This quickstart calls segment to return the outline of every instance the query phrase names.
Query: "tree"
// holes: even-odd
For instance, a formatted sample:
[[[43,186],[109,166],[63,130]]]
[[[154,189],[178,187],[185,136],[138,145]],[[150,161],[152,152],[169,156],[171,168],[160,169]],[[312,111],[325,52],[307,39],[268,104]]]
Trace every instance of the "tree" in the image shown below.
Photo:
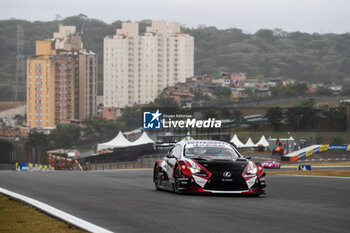
[[[142,126],[141,121],[142,116],[140,107],[134,106],[132,107],[128,106],[124,108],[122,112],[122,116],[116,120],[118,121],[124,130],[132,130],[138,128]]]
[[[27,138],[25,142],[25,146],[28,148],[35,147],[39,147],[44,148],[48,146],[49,138],[48,136],[42,133],[36,132],[33,132],[29,133]]]
[[[76,145],[78,139],[80,135],[80,128],[74,125],[62,126],[58,125],[54,131],[53,130],[52,136],[55,146],[60,147],[66,148],[70,148],[71,146]]]
[[[328,96],[332,95],[332,90],[330,90],[330,89],[326,87],[321,86],[317,88],[315,94],[321,96]]]
[[[280,130],[282,125],[283,116],[283,112],[281,108],[279,107],[275,107],[268,109],[268,110],[266,114],[268,124],[276,131]]]
[[[101,140],[108,139],[115,136],[115,134],[121,129],[120,124],[118,124],[118,122],[111,120],[104,119],[104,118],[95,117],[90,119],[85,119],[82,123],[88,127],[82,129],[84,133],[84,135],[88,137],[92,137],[97,136],[101,138]]]
[[[232,93],[231,89],[227,87],[218,87],[214,89],[213,93],[216,97],[223,98],[230,98],[232,94]]]
[[[172,98],[168,97],[164,98],[165,97],[158,97],[152,102],[146,105],[145,107],[152,108],[172,108],[179,109],[180,107],[178,103]]]
[[[194,96],[193,100],[198,101],[202,101],[209,102],[211,98],[212,97],[207,96],[209,95],[204,95],[203,93],[199,91],[196,91],[192,94],[194,94]]]
[[[214,103],[218,103],[223,104],[231,103],[233,102],[232,93],[231,89],[227,87],[218,87],[213,90],[213,93],[216,98],[214,99]]]
[[[239,126],[243,120],[243,113],[239,110],[234,110],[232,115],[236,122],[236,125]]]
[[[206,110],[203,115],[203,119],[216,118],[218,118],[218,113],[217,115],[216,111],[212,110]]]
[[[301,130],[314,129],[315,127],[318,123],[320,119],[319,118],[318,111],[315,107],[314,109],[315,100],[311,98],[310,99],[300,102],[298,106],[296,107],[289,108],[286,113],[288,124],[290,129],[293,130]]]

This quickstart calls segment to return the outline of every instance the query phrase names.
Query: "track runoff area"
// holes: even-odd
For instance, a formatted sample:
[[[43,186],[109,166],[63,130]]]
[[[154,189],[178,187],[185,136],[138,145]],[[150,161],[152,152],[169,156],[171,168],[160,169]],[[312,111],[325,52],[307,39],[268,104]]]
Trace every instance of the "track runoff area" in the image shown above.
[[[45,172],[27,172],[5,171],[0,172],[0,182],[1,192],[28,203],[65,221],[91,232],[222,232],[292,232],[341,232],[350,227],[348,219],[350,215],[350,179],[334,177],[313,177],[278,175],[267,175],[266,180],[267,184],[266,195],[256,198],[237,195],[180,195],[169,192],[155,191],[152,179],[153,170],[149,169],[143,170],[126,170],[102,172],[69,172],[65,171]],[[61,213],[60,217],[52,212]]]

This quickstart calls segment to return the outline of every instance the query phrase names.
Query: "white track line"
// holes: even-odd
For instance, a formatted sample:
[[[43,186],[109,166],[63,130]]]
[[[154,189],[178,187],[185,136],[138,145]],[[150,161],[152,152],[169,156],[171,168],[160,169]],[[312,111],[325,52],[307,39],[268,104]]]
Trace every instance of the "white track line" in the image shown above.
[[[333,176],[327,176],[311,175],[301,175],[285,174],[277,174],[273,175],[269,175],[269,179],[270,178],[273,176],[286,176],[299,177],[303,177],[318,178],[328,178],[343,179],[350,179],[350,177]]]
[[[39,209],[72,225],[76,226],[89,232],[104,233],[110,233],[112,232],[108,230],[93,224],[74,216],[55,208],[44,203],[36,200],[17,193],[1,188],[0,189],[0,193],[2,193],[14,199],[16,199],[22,201]]]

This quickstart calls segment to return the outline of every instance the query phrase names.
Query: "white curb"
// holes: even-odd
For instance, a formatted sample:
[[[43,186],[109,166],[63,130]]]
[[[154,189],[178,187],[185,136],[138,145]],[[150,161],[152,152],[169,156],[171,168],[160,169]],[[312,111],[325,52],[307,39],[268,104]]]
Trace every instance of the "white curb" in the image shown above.
[[[83,229],[89,232],[104,233],[110,233],[112,232],[108,230],[93,224],[74,216],[55,208],[42,202],[36,200],[17,193],[1,188],[0,189],[0,193],[2,193],[15,199],[22,201],[39,209],[49,214],[62,220],[63,221],[78,227],[79,228]]]

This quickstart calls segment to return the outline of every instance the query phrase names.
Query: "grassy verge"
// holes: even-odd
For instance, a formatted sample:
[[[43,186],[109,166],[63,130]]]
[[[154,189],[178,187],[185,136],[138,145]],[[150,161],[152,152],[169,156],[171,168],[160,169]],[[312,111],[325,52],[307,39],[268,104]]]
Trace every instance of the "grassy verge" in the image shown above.
[[[6,196],[0,194],[0,232],[5,233],[18,233],[22,232],[31,233],[39,232],[52,233],[78,233],[85,232],[78,229],[72,228],[65,223],[50,217],[34,208],[31,206],[27,205],[15,200],[10,199]]]
[[[330,170],[314,171],[310,170],[312,171],[266,171],[265,169],[266,174],[269,175],[287,174],[292,175],[305,175],[328,176],[337,176],[346,177],[350,177],[350,171],[348,170]]]

